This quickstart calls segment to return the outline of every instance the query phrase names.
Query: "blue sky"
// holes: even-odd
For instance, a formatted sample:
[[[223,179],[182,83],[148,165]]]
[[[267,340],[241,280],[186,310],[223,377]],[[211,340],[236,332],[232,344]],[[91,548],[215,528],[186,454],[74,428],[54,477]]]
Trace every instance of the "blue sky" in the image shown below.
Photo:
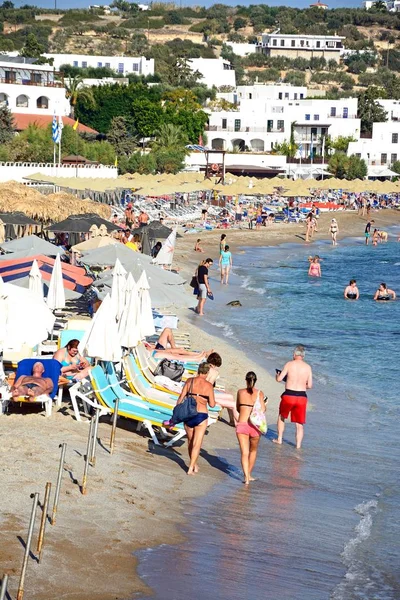
[[[57,8],[83,8],[93,4],[107,4],[112,3],[105,0],[57,0]],[[308,7],[311,2],[308,0],[270,0],[267,4],[271,6],[287,6],[301,8]],[[361,0],[323,0],[328,4],[330,8],[349,7],[347,8],[360,7],[362,4]],[[27,3],[39,6],[45,8],[54,8],[54,0],[40,0],[35,2],[34,0],[13,0],[16,7]],[[186,0],[182,0],[182,6],[210,6],[218,2],[207,0],[203,2]],[[230,2],[222,2],[225,4],[234,6],[238,5],[265,4],[265,2],[254,0],[233,0]],[[146,0],[138,0],[138,2],[146,3]],[[175,3],[180,4],[179,0]]]

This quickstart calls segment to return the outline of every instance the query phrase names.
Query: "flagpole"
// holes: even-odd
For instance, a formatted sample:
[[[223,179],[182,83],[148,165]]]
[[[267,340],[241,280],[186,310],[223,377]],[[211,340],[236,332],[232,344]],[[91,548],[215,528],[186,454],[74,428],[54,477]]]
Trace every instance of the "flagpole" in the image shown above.
[[[321,168],[322,181],[324,178],[324,169],[325,155],[325,136],[323,136],[322,147],[322,170]]]
[[[53,143],[53,166],[55,169],[56,165],[56,145],[57,144]]]

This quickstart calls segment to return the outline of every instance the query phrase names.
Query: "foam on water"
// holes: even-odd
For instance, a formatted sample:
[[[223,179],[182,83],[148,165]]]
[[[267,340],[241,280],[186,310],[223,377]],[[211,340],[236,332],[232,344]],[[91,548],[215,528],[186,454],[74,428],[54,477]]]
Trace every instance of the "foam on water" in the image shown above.
[[[246,290],[254,292],[260,295],[264,295],[266,293],[266,289],[262,287],[255,287],[251,285],[252,281],[251,277],[245,277],[242,282],[241,287],[242,288],[246,289]]]

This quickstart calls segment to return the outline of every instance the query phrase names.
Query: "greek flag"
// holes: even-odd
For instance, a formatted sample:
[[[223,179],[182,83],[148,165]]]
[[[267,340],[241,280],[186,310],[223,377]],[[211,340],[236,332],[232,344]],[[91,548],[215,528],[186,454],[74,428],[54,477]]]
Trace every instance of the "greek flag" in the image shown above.
[[[57,144],[60,140],[60,135],[59,125],[57,121],[56,115],[54,113],[52,124],[52,138],[54,143]]]

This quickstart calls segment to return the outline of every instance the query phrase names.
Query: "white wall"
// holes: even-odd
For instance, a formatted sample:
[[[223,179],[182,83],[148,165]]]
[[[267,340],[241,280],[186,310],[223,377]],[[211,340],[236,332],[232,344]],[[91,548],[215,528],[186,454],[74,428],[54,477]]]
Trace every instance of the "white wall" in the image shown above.
[[[55,167],[51,164],[39,163],[0,163],[0,182],[10,181],[11,180],[26,183],[28,182],[23,178],[30,176],[39,172],[44,175],[60,177],[99,178],[116,179],[118,175],[118,169],[112,166],[98,165],[79,166],[65,165]]]
[[[60,69],[61,65],[66,64],[82,68],[87,67],[108,67],[118,73],[124,74],[133,73],[146,76],[154,74],[154,59],[146,59],[145,57],[107,56],[81,55],[75,54],[45,54],[46,57],[54,59],[54,66],[56,70]]]
[[[368,139],[363,138],[349,144],[348,155],[354,154],[358,154],[370,165],[390,165],[396,160],[400,160],[400,122],[393,122],[389,121],[384,123],[373,123],[372,138]]]
[[[238,55],[243,57],[253,53],[256,53],[256,44],[244,43],[225,42],[225,44],[231,48],[234,54]]]
[[[229,171],[229,167],[237,165],[258,166],[260,167],[284,169],[286,168],[286,157],[279,155],[265,155],[243,154],[225,154],[225,163],[226,171]],[[204,167],[206,163],[205,153],[190,153],[186,158],[186,167]],[[218,154],[218,159],[220,158]]]
[[[55,111],[57,115],[68,116],[70,112],[70,107],[69,102],[65,95],[65,87],[48,87],[32,85],[24,85],[0,83],[0,103],[5,102],[10,111],[14,113],[25,114],[48,115],[53,115]],[[38,104],[38,100],[43,98],[48,101],[41,100]],[[41,106],[46,106],[47,101],[47,108],[41,108]]]
[[[276,85],[267,85],[263,83],[256,83],[253,85],[238,86],[237,91],[238,101],[241,102],[242,100],[249,99],[255,100],[262,99],[266,100],[270,99],[277,100],[298,100],[307,98],[307,88],[304,86],[295,86],[282,84]]]
[[[200,58],[189,59],[188,63],[193,71],[199,71],[203,77],[199,79],[199,83],[203,83],[210,87],[216,86],[218,88],[221,86],[229,86],[236,87],[236,76],[235,72],[232,68],[230,62],[221,58],[210,59]]]

